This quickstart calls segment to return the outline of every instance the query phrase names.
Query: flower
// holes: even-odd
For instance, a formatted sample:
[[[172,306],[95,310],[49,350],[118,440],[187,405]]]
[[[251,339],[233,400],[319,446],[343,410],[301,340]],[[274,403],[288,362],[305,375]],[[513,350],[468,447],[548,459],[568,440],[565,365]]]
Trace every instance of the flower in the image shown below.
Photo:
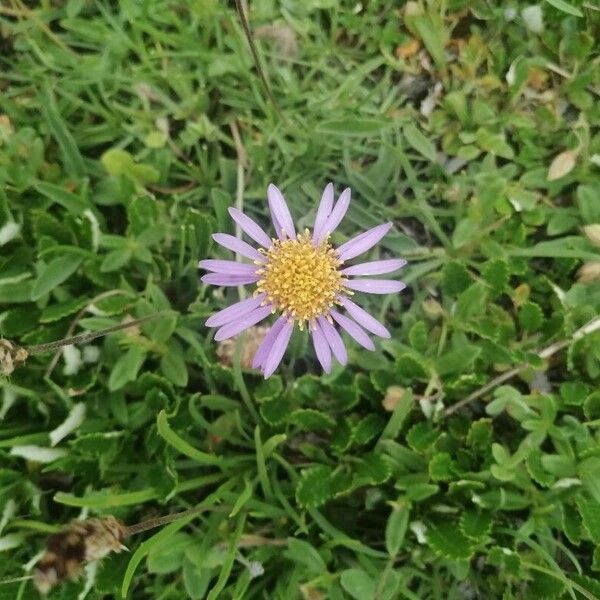
[[[367,350],[374,350],[375,346],[367,332],[387,339],[391,335],[383,325],[350,298],[356,292],[383,294],[399,292],[406,287],[401,281],[359,277],[385,274],[398,270],[407,263],[402,259],[378,260],[347,266],[347,262],[373,248],[391,229],[392,223],[384,223],[358,235],[336,248],[330,243],[330,236],[342,220],[350,204],[351,190],[345,189],[334,204],[333,184],[326,185],[318,208],[312,233],[308,229],[301,233],[297,233],[286,201],[277,187],[271,184],[267,191],[268,203],[277,237],[271,239],[258,224],[236,208],[229,208],[230,215],[245,234],[261,247],[257,249],[244,241],[225,233],[214,234],[213,239],[222,246],[252,261],[248,263],[210,259],[200,261],[199,267],[210,272],[201,278],[204,283],[220,286],[255,285],[254,295],[213,314],[205,323],[210,327],[219,327],[214,337],[218,341],[226,340],[261,322],[273,313],[279,314],[254,356],[252,367],[260,369],[266,379],[276,370],[288,346],[295,323],[301,329],[308,325],[316,355],[324,370],[330,373],[333,356],[341,364],[347,363],[347,352],[336,325]]]

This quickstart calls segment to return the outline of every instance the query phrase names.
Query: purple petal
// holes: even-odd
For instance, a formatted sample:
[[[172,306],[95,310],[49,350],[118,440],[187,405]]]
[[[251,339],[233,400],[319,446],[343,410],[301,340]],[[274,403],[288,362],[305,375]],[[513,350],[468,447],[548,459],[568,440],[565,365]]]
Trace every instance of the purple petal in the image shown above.
[[[212,234],[213,239],[222,246],[240,255],[255,261],[264,261],[265,257],[254,248],[246,242],[235,237],[229,234],[221,233]]]
[[[396,293],[404,289],[407,286],[403,282],[394,280],[362,279],[354,279],[345,281],[345,286],[350,289],[367,293],[380,294]]]
[[[206,284],[221,286],[234,286],[250,284],[258,281],[260,277],[257,275],[250,276],[238,275],[226,275],[218,273],[210,273],[201,277],[201,281]]]
[[[252,366],[253,369],[261,368],[270,351],[272,346],[280,331],[287,321],[287,317],[281,316],[275,322],[269,330],[266,335],[254,356]]]
[[[388,260],[381,260],[362,263],[341,270],[342,274],[355,276],[360,275],[376,275],[389,273],[399,269],[406,265],[406,260],[400,259],[390,259]]]
[[[352,318],[356,321],[363,327],[372,333],[380,337],[386,338],[390,338],[391,335],[387,328],[366,311],[348,298],[343,296],[338,296],[338,300],[348,312]]]
[[[339,198],[330,214],[327,218],[319,234],[320,235],[314,239],[317,245],[321,243],[326,237],[332,233],[339,224],[345,215],[349,206],[351,197],[351,192],[350,188],[346,188],[342,193]]]
[[[313,232],[313,239],[316,240],[321,235],[323,227],[332,210],[334,197],[334,187],[332,183],[329,183],[325,188],[316,214]]]
[[[356,323],[347,317],[331,309],[330,313],[333,318],[355,341],[368,350],[375,351],[375,346],[373,342],[361,327]]]
[[[207,319],[205,325],[209,327],[219,327],[239,318],[259,307],[264,300],[266,294],[262,293],[255,297],[251,298],[235,303],[228,307],[217,312]]]
[[[347,352],[345,346],[341,337],[333,325],[323,317],[318,317],[318,323],[334,355],[340,364],[345,365],[347,362]]]
[[[280,238],[285,239],[281,236],[285,233],[287,237],[296,238],[296,233],[292,217],[286,202],[280,190],[274,185],[269,184],[267,191],[268,202],[273,222]]]
[[[213,259],[199,260],[198,268],[222,274],[229,275],[251,276],[255,274],[258,267],[256,265],[252,265],[241,263],[234,261]]]
[[[363,233],[358,235],[337,248],[340,260],[345,261],[355,257],[365,252],[377,244],[387,233],[391,228],[393,224],[389,222],[377,226]]]
[[[238,334],[261,321],[271,314],[273,306],[270,303],[269,305],[257,308],[246,314],[239,320],[234,321],[227,324],[218,329],[214,339],[217,341],[222,341],[232,337]]]
[[[287,348],[291,336],[293,331],[293,321],[288,321],[283,326],[277,336],[271,348],[267,357],[264,362],[263,373],[265,379],[271,376],[279,365]]]
[[[331,350],[325,337],[318,324],[311,333],[313,344],[317,357],[325,372],[330,374],[332,363]]]
[[[231,207],[229,209],[229,213],[232,218],[248,236],[264,247],[267,248],[272,245],[272,241],[259,225],[249,217],[242,212],[235,208]]]

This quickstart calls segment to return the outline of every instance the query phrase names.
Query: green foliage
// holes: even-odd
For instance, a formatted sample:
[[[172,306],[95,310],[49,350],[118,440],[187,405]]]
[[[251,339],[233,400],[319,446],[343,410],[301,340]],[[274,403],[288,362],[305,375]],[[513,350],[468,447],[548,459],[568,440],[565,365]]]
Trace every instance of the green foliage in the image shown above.
[[[10,583],[41,550],[46,535],[86,510],[91,515],[113,514],[128,524],[200,504],[211,509],[126,540],[130,551],[100,561],[94,582],[84,577],[56,588],[48,599],[76,599],[89,583],[87,598],[245,598],[318,599],[600,598],[600,331],[584,336],[542,360],[537,351],[567,338],[600,313],[599,245],[589,227],[600,224],[600,121],[598,56],[599,14],[590,2],[388,2],[249,2],[249,21],[277,107],[271,104],[259,80],[233,4],[211,0],[186,2],[49,0],[0,6],[0,334],[24,346],[42,343],[162,311],[169,315],[62,353],[33,356],[0,385],[0,598],[35,598],[30,580]],[[266,226],[265,188],[272,181],[283,189],[300,229],[311,227],[323,185],[352,186],[354,203],[333,237],[335,244],[386,219],[396,227],[364,260],[403,256],[406,293],[384,298],[357,297],[392,333],[371,354],[350,341],[348,366],[322,375],[306,335],[297,335],[280,371],[266,381],[247,365],[242,346],[215,343],[204,325],[207,316],[238,298],[236,288],[209,289],[198,282],[197,260],[231,255],[212,243],[213,232],[235,232],[226,209],[239,201],[254,219]],[[475,400],[449,417],[444,411],[492,382]]]

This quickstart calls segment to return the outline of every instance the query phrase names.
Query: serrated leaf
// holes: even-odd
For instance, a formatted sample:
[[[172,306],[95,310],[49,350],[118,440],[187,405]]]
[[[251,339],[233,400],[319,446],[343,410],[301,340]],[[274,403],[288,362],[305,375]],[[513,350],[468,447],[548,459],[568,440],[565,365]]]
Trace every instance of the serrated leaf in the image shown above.
[[[493,432],[491,419],[487,418],[482,418],[482,419],[472,422],[467,437],[467,444],[473,447],[480,449],[489,448]]]
[[[279,399],[268,401],[260,405],[259,410],[263,419],[271,425],[276,425],[282,422],[288,415],[291,411],[292,407],[290,402],[288,400],[279,398]]]
[[[426,538],[429,545],[435,553],[446,558],[453,559],[467,559],[471,557],[473,553],[473,548],[472,543],[450,520],[445,522],[429,523],[427,529]]]
[[[467,510],[461,515],[460,526],[462,533],[467,537],[476,540],[480,540],[486,538],[489,534],[491,530],[493,518],[493,513],[485,511]]]
[[[383,455],[376,453],[369,453],[361,459],[356,468],[356,473],[358,480],[358,484],[362,485],[366,483],[373,485],[378,485],[386,481],[390,477],[392,470],[390,464]]]
[[[331,429],[335,426],[336,422],[332,417],[320,411],[313,409],[298,409],[293,411],[289,417],[289,421],[308,431],[316,432]]]
[[[537,303],[529,301],[523,304],[519,311],[519,321],[522,328],[526,331],[538,331],[544,320],[543,312]]]
[[[555,477],[546,471],[542,462],[542,454],[540,450],[537,449],[530,452],[526,460],[526,468],[533,480],[540,485],[544,487],[549,487],[555,482]]]
[[[69,278],[78,268],[83,260],[82,256],[75,254],[67,254],[52,259],[42,270],[34,284],[31,294],[31,299],[34,301],[49,293]]]
[[[600,544],[600,503],[587,500],[583,498],[577,498],[577,504],[584,528],[594,543]]]
[[[280,375],[274,375],[260,382],[254,390],[254,397],[258,403],[265,402],[277,398],[283,390],[283,383]]]
[[[423,452],[432,446],[437,440],[440,434],[429,422],[425,421],[416,424],[409,430],[406,436],[406,441],[412,449],[418,452]]]
[[[450,261],[445,264],[442,273],[443,277],[442,282],[442,289],[445,294],[455,296],[465,290],[473,282],[466,268],[462,263],[455,261]]]
[[[317,507],[328,501],[333,495],[331,484],[333,472],[331,468],[325,465],[319,465],[302,471],[300,480],[297,486],[296,493],[296,498],[299,504],[304,507]]]
[[[352,436],[353,442],[357,445],[363,445],[368,443],[375,437],[380,434],[385,426],[385,421],[378,415],[372,413],[363,418],[353,429]]]
[[[453,460],[449,453],[441,452],[434,455],[429,462],[429,476],[432,481],[450,481],[454,476],[452,469]]]
[[[410,503],[405,500],[402,500],[397,502],[393,503],[392,511],[386,523],[385,538],[386,550],[391,557],[395,557],[402,547],[407,529],[410,515]]]
[[[60,320],[77,312],[83,308],[88,303],[89,299],[84,297],[57,304],[53,304],[44,308],[39,318],[40,323],[51,323]]]
[[[508,264],[503,259],[494,259],[489,261],[488,261],[482,270],[482,276],[495,291],[500,291],[504,289],[508,282],[509,276]]]

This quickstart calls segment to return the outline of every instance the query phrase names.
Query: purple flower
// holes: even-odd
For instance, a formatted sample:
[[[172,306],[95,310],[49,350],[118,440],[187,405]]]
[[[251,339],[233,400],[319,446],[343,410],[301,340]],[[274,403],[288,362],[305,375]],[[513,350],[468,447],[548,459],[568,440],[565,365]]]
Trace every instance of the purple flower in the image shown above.
[[[300,329],[308,325],[316,355],[324,370],[330,372],[333,358],[343,365],[347,362],[346,348],[336,325],[367,350],[374,350],[375,346],[367,332],[388,339],[391,333],[382,324],[349,298],[356,292],[383,294],[399,292],[407,286],[400,281],[370,277],[395,272],[407,263],[402,259],[386,259],[347,265],[346,263],[373,248],[390,230],[392,223],[384,223],[358,235],[335,249],[328,239],[343,218],[350,203],[350,188],[345,189],[334,204],[333,184],[326,185],[318,208],[312,234],[307,230],[298,234],[284,197],[276,186],[270,184],[267,192],[269,208],[277,238],[270,238],[260,226],[239,210],[230,207],[229,213],[245,234],[259,245],[258,250],[246,242],[224,233],[213,234],[213,239],[222,246],[252,261],[248,263],[212,259],[200,261],[199,267],[210,272],[202,277],[202,282],[220,286],[256,285],[253,297],[238,302],[212,315],[205,323],[210,327],[219,327],[214,338],[221,342],[261,322],[273,313],[280,314],[255,354],[252,367],[259,368],[267,379],[276,369],[284,356],[296,322]]]

